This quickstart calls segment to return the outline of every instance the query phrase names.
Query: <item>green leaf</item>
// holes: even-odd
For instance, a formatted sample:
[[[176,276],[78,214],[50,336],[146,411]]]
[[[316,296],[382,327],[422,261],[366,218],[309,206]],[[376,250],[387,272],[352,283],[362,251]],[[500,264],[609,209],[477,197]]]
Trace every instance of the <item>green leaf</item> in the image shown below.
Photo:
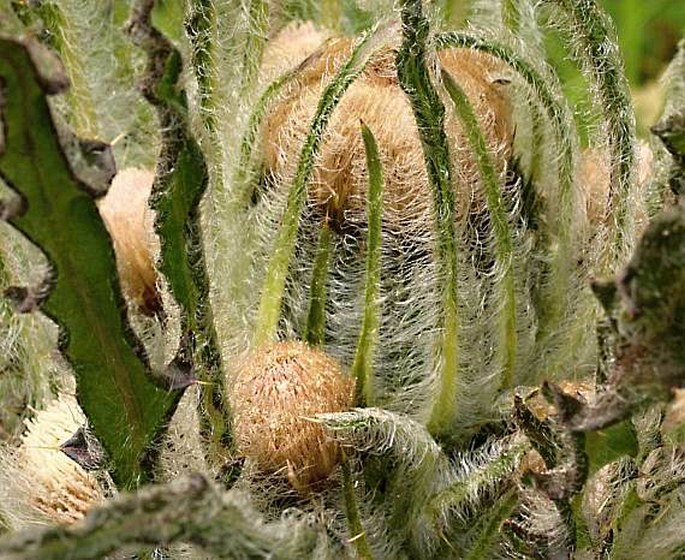
[[[223,371],[209,299],[209,281],[206,269],[199,210],[199,205],[208,185],[208,171],[202,152],[190,132],[186,93],[179,84],[182,71],[181,55],[172,45],[150,22],[152,3],[142,0],[133,5],[130,32],[135,42],[145,50],[148,56],[148,66],[143,79],[143,93],[157,111],[162,133],[162,146],[152,198],[152,205],[157,213],[155,228],[161,239],[161,269],[177,302],[181,307],[181,344],[176,360],[193,369],[198,378],[207,383],[200,386],[202,429],[209,446],[209,457],[222,466],[226,456],[226,450],[232,447],[229,408],[223,392]]]
[[[15,41],[0,38],[0,88],[3,101],[4,152],[0,158],[0,174],[5,182],[23,198],[27,209],[24,215],[12,215],[8,221],[45,252],[53,268],[52,289],[41,308],[62,327],[61,347],[73,367],[77,382],[78,399],[95,431],[111,458],[114,479],[122,487],[133,487],[148,476],[143,465],[146,452],[179,398],[180,392],[167,392],[153,385],[149,377],[150,368],[140,342],[131,331],[125,318],[125,304],[119,288],[111,241],[97,210],[91,188],[76,178],[61,148],[45,95],[55,91],[55,83],[45,81],[39,74],[26,46]]]
[[[496,440],[471,453],[462,455],[461,470],[456,480],[433,495],[427,506],[429,512],[437,521],[445,516],[457,514],[462,523],[466,523],[491,506],[493,502],[501,498],[501,494],[508,491],[516,477],[519,466],[530,447],[526,439],[517,434],[506,439]]]
[[[253,152],[258,144],[257,139],[262,121],[272,101],[277,98],[282,89],[297,75],[297,68],[285,73],[272,82],[261,95],[254,105],[244,134],[240,144],[240,156],[234,176],[234,183],[238,185],[241,194],[238,198],[240,203],[239,208],[247,205],[253,193],[254,185],[258,171],[254,169]]]
[[[363,475],[357,474],[358,485],[363,479],[367,495],[364,511],[368,517],[359,521],[359,527],[364,523],[376,525],[380,516],[385,519],[386,527],[393,533],[388,537],[404,546],[413,542],[414,551],[421,549],[415,542],[445,528],[439,523],[435,523],[426,506],[434,493],[443,487],[452,477],[449,460],[424,426],[408,417],[377,408],[359,408],[348,412],[320,414],[315,418],[322,422],[329,435],[346,449],[349,456],[357,458],[363,465]],[[368,514],[370,508],[377,508],[375,513]]]
[[[98,138],[97,116],[93,100],[86,77],[84,62],[73,35],[78,32],[70,25],[69,20],[56,2],[19,2],[15,0],[11,4],[19,18],[28,26],[36,23],[37,17],[42,23],[41,40],[57,53],[64,64],[69,79],[70,87],[66,94],[69,106],[70,120],[73,124],[74,131],[79,137],[88,138]]]
[[[576,219],[577,213],[574,208],[574,196],[575,149],[569,109],[555,94],[547,79],[529,62],[512,49],[500,43],[484,40],[463,32],[448,32],[435,36],[436,49],[455,48],[469,48],[485,53],[502,61],[520,75],[532,93],[534,100],[542,106],[552,126],[556,150],[561,154],[556,163],[558,190],[549,189],[541,195],[540,200],[549,200],[546,212],[553,241],[547,249],[552,253],[550,279],[537,289],[541,291],[542,302],[539,308],[540,322],[538,336],[539,340],[557,335],[561,322],[566,319],[564,312],[571,306],[568,297],[573,272],[569,265],[574,249],[572,244],[578,236],[582,222]],[[539,143],[540,114],[534,104],[534,141]],[[536,150],[532,157],[540,157]]]
[[[495,556],[495,552],[499,547],[498,539],[501,533],[501,527],[504,522],[513,512],[519,503],[519,497],[515,491],[511,490],[499,499],[489,511],[484,514],[484,519],[479,519],[474,530],[470,531],[475,533],[475,538],[464,560],[488,560]]]
[[[594,473],[605,465],[627,455],[635,458],[638,452],[638,448],[635,430],[628,419],[604,429],[596,431],[590,431],[586,433],[585,450],[587,454],[589,463],[589,472]]]

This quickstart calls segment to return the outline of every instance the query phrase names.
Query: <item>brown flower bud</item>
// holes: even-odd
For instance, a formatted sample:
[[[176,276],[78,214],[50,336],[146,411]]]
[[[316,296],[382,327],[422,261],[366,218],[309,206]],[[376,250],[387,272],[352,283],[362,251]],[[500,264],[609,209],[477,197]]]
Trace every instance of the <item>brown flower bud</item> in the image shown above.
[[[321,46],[329,36],[329,32],[316,27],[313,22],[295,22],[288,25],[272,38],[266,45],[260,70],[260,79],[267,83],[277,78],[285,72],[298,65]]]
[[[425,229],[434,223],[431,211],[432,198],[424,163],[424,155],[414,115],[408,98],[399,85],[392,45],[375,53],[362,73],[349,87],[331,116],[315,166],[310,184],[310,201],[338,229],[365,224],[367,177],[365,153],[360,131],[360,119],[370,128],[376,138],[385,175],[385,216],[389,223],[400,227]],[[292,183],[300,153],[325,86],[350,56],[353,43],[349,38],[330,39],[303,62],[293,83],[289,85],[264,119],[262,130],[262,154],[267,172],[286,188]],[[471,101],[489,147],[494,155],[493,162],[497,171],[503,173],[512,154],[513,119],[506,82],[506,67],[491,56],[466,49],[449,49],[439,53],[438,61],[461,85]],[[460,121],[449,110],[445,125],[450,142],[452,165],[455,175],[455,188],[459,190],[457,218],[485,208],[485,199],[475,156]]]
[[[340,448],[328,438],[320,424],[312,421],[314,415],[326,412],[337,412],[349,409],[353,403],[354,388],[352,379],[343,374],[337,361],[322,352],[300,342],[291,341],[273,343],[259,348],[244,359],[235,370],[235,375],[230,381],[229,396],[234,416],[234,432],[239,452],[253,461],[263,472],[279,472],[286,475],[296,489],[305,489],[328,477],[340,459]]]
[[[154,173],[148,170],[128,168],[117,173],[106,196],[98,201],[98,208],[113,242],[118,272],[123,292],[137,307],[143,314],[152,315],[161,309],[161,299],[156,286],[157,276],[154,264],[158,241],[153,231],[154,215],[147,203],[154,180]]]

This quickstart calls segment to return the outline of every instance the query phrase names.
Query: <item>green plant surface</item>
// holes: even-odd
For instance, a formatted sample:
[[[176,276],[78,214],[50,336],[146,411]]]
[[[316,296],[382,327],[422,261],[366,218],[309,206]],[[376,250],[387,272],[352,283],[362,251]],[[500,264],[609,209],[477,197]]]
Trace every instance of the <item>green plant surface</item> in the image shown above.
[[[673,54],[678,35],[685,31],[685,13],[679,3],[666,0],[658,0],[646,3],[635,0],[620,1],[616,0],[602,0],[601,4],[614,20],[618,34],[619,44],[623,53],[626,75],[631,86],[635,87],[647,80],[655,79]]]
[[[11,356],[0,364],[0,405],[13,433],[0,443],[0,557],[15,560],[130,556],[186,560],[222,558],[502,559],[677,558],[684,551],[685,451],[681,442],[685,351],[685,212],[683,45],[666,72],[666,107],[647,148],[637,141],[628,84],[641,77],[642,63],[631,59],[646,48],[638,24],[657,20],[659,7],[678,25],[672,6],[578,0],[343,0],[154,1],[84,3],[79,0],[5,3],[0,17],[0,174],[10,193],[2,199],[0,242],[0,333]],[[118,242],[129,223],[107,235],[96,206],[114,172],[114,163],[155,175],[151,194],[139,209],[154,227],[143,253],[154,265],[160,308],[150,315],[127,299]],[[70,418],[86,418],[78,439],[48,438],[61,423],[49,398],[72,402],[71,386],[79,398]],[[4,376],[8,373],[29,376],[18,391]],[[34,280],[47,259],[52,273],[38,286]],[[5,387],[25,400],[15,414]],[[33,311],[34,325],[10,313]],[[100,137],[86,144],[69,131]],[[103,446],[106,461],[93,461]]]
[[[495,240],[496,266],[502,275],[499,298],[503,299],[499,344],[503,373],[502,387],[507,389],[512,386],[515,374],[517,337],[515,284],[513,266],[513,240],[496,173],[483,135],[472,107],[465,93],[444,69],[442,77],[447,91],[454,104],[458,116],[468,133],[468,140],[477,160],[479,169],[485,188],[488,207],[491,217]]]
[[[310,305],[306,328],[303,337],[311,346],[320,346],[324,340],[325,332],[327,289],[331,248],[331,235],[330,228],[326,225],[322,225],[317,246],[317,253],[313,269],[310,300]]]
[[[373,406],[374,394],[373,359],[374,347],[377,343],[378,316],[379,312],[377,300],[380,285],[381,267],[382,222],[383,202],[383,184],[382,167],[379,159],[378,146],[371,130],[362,121],[361,128],[364,143],[369,180],[368,199],[369,228],[367,244],[364,315],[352,367],[352,373],[356,380],[358,401],[368,406]]]
[[[113,475],[122,487],[130,489],[149,476],[144,463],[146,453],[174,406],[179,394],[156,387],[150,379],[150,368],[141,345],[124,320],[124,302],[119,290],[111,242],[97,211],[92,188],[76,179],[61,148],[44,93],[54,93],[60,82],[50,82],[38,73],[26,47],[15,41],[2,39],[0,60],[4,102],[3,109],[4,143],[0,166],[3,180],[14,188],[25,206],[25,213],[9,217],[9,222],[46,253],[52,267],[52,275],[34,298],[33,306],[38,306],[63,327],[61,344],[78,380],[78,396],[111,459]],[[18,304],[32,306],[25,297]]]
[[[299,221],[305,202],[307,184],[313,168],[313,163],[321,141],[321,136],[327,125],[328,120],[339,99],[353,80],[362,70],[367,59],[371,35],[367,35],[354,50],[350,58],[322,95],[310,133],[300,156],[297,174],[289,194],[287,207],[271,261],[268,268],[261,300],[258,323],[255,334],[255,341],[257,345],[273,339],[276,335],[286,277],[297,238]]]
[[[457,273],[458,261],[455,222],[454,186],[450,162],[448,142],[444,128],[445,108],[430,80],[426,58],[426,48],[429,26],[422,12],[421,2],[408,0],[402,3],[403,44],[397,55],[397,71],[401,86],[410,99],[420,133],[426,166],[437,216],[438,249],[442,287],[442,339],[440,343],[440,351],[442,358],[438,395],[431,410],[430,429],[436,435],[447,431],[454,418],[460,364],[459,349],[459,329]]]
[[[17,538],[3,549],[3,557],[9,560],[61,560],[65,558],[84,560],[103,557],[109,553],[121,550],[122,546],[141,545],[158,540],[161,533],[166,544],[190,540],[195,540],[209,553],[215,554],[217,558],[259,558],[268,556],[287,559],[312,552],[314,542],[312,530],[303,522],[294,530],[283,523],[265,524],[256,520],[255,513],[249,509],[239,495],[224,496],[218,488],[200,475],[183,479],[168,485],[148,488],[139,495],[126,496],[112,502],[80,528],[56,528],[38,538],[23,539]]]
[[[189,131],[188,112],[185,91],[178,86],[182,65],[181,55],[151,23],[153,2],[140,1],[133,5],[130,33],[148,55],[148,68],[143,80],[144,93],[152,105],[156,107],[163,132],[158,177],[151,196],[151,205],[157,212],[155,228],[161,240],[160,267],[177,302],[182,307],[181,326],[181,345],[175,361],[182,368],[191,368],[199,380],[209,384],[201,387],[204,430],[211,442],[209,454],[213,461],[221,461],[226,449],[232,444],[229,432],[230,416],[223,394],[221,357],[218,347],[209,296],[209,288],[200,228],[199,205],[208,183],[208,173],[203,154]]]

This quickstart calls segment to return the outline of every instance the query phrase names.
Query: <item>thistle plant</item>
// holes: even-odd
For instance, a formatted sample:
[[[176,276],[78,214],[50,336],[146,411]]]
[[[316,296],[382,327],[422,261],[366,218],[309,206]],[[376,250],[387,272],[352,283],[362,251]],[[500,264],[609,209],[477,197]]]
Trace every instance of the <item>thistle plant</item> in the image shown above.
[[[675,558],[684,552],[682,483],[685,477],[680,389],[684,380],[685,216],[682,209],[685,52],[682,47],[667,72],[669,98],[649,146],[638,144],[629,92],[611,21],[594,0],[352,1],[154,2],[87,3],[64,1],[8,2],[0,11],[0,123],[2,339],[0,481],[0,555],[4,558],[483,558]],[[553,34],[585,75],[594,125],[584,139],[545,46]]]

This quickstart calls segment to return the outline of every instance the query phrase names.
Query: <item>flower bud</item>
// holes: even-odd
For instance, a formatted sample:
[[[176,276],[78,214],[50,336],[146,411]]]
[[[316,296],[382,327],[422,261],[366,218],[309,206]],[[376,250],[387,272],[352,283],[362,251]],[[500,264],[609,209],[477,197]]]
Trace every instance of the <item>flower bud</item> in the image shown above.
[[[343,374],[335,359],[300,342],[291,341],[273,343],[259,348],[244,359],[238,366],[230,383],[229,396],[234,416],[234,432],[239,452],[253,461],[263,472],[284,472],[296,488],[306,488],[326,478],[340,460],[340,448],[327,437],[322,426],[311,418],[318,413],[345,411],[353,405],[354,388],[352,379]]]
[[[51,522],[66,525],[80,520],[89,509],[104,500],[104,492],[95,477],[61,451],[60,447],[86,422],[85,418],[74,397],[64,394],[37,413],[34,418],[26,421],[26,431],[19,448],[0,458],[0,487],[4,489],[3,504],[12,515],[12,523],[18,528],[35,521],[38,516]]]
[[[405,231],[409,228],[430,229],[433,223],[432,196],[425,167],[421,140],[409,99],[400,87],[395,66],[394,48],[386,47],[375,53],[360,76],[348,88],[331,116],[312,175],[309,198],[312,205],[328,218],[333,227],[342,231],[365,225],[368,180],[365,153],[359,127],[360,119],[372,130],[378,144],[384,175],[384,213],[388,223]],[[324,88],[349,57],[354,43],[350,38],[339,38],[328,42],[301,64],[296,78],[265,117],[262,128],[262,153],[266,171],[280,184],[289,187],[296,172],[300,153]],[[439,53],[437,62],[458,81],[471,101],[489,148],[494,155],[493,163],[497,172],[504,175],[513,150],[513,119],[504,64],[489,55],[466,49],[449,49]],[[486,204],[477,163],[463,126],[449,110],[444,125],[450,141],[452,167],[456,175],[455,188],[459,189],[457,217],[464,217],[470,212],[483,210]]]

